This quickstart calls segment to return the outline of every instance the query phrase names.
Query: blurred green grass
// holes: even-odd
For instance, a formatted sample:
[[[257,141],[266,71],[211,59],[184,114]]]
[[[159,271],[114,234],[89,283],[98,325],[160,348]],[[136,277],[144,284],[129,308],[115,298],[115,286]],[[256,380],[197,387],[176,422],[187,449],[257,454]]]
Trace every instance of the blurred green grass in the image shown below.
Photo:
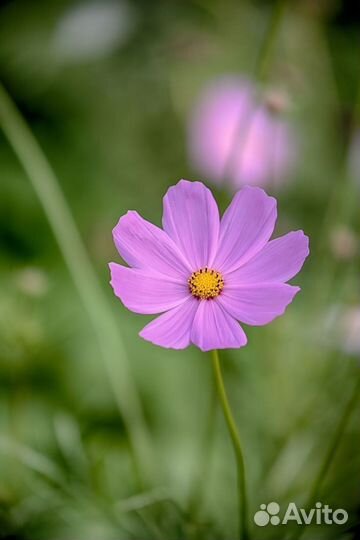
[[[232,452],[219,410],[216,415],[213,442],[203,449],[212,391],[210,359],[193,348],[180,352],[161,350],[136,337],[146,319],[127,312],[113,296],[108,283],[107,262],[118,259],[110,233],[119,216],[131,208],[160,225],[162,197],[168,186],[182,177],[197,179],[186,158],[186,121],[198,92],[209,79],[226,72],[251,73],[261,37],[272,8],[272,2],[133,2],[138,24],[126,43],[104,58],[70,65],[60,63],[52,53],[52,38],[58,20],[73,2],[28,2],[16,0],[0,6],[0,74],[3,82],[32,129],[57,174],[121,332],[142,403],[156,460],[156,477],[138,502],[131,498],[143,492],[134,471],[126,428],[118,413],[94,339],[93,332],[38,201],[27,178],[2,134],[0,138],[0,272],[1,278],[0,335],[0,538],[122,540],[133,538],[208,539],[233,538],[236,533],[236,486]],[[302,227],[311,238],[311,258],[295,281],[304,289],[284,317],[264,328],[248,328],[249,346],[224,354],[226,381],[244,442],[249,478],[252,515],[261,502],[271,501],[304,503],[358,373],[358,359],[345,354],[338,319],[329,331],[326,324],[335,304],[343,309],[359,304],[359,253],[346,261],[337,259],[330,242],[332,230],[346,222],[359,242],[358,191],[343,163],[350,134],[349,119],[356,105],[360,75],[357,61],[359,20],[345,1],[315,13],[310,2],[295,2],[288,11],[272,61],[271,82],[286,84],[293,103],[292,117],[302,146],[298,166],[287,186],[279,194],[279,232]],[[357,538],[359,527],[359,407],[355,410],[321,492],[321,501],[349,510],[350,519],[347,529],[316,528],[316,538]],[[22,279],[24,270],[34,269],[42,276],[44,286],[40,290]],[[197,482],[202,482],[203,500],[196,512],[188,501]],[[256,529],[256,538],[279,538],[278,529]],[[209,472],[198,480],[204,453],[209,454]],[[222,208],[231,194],[220,194]],[[327,214],[331,199],[335,210]],[[303,537],[315,538],[311,529]]]

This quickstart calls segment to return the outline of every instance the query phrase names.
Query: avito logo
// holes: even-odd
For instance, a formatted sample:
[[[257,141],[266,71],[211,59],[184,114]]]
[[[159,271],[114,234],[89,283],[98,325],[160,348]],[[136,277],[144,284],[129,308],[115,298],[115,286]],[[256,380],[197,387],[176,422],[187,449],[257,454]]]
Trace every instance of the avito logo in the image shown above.
[[[346,510],[340,508],[333,510],[327,504],[323,505],[321,502],[317,502],[314,508],[307,510],[297,507],[296,503],[290,501],[282,518],[279,516],[280,510],[280,505],[276,502],[260,505],[260,510],[255,513],[254,518],[255,524],[261,527],[265,526],[269,524],[274,525],[286,524],[290,522],[295,522],[300,525],[321,524],[332,524],[341,525],[346,523],[348,519],[348,514]]]

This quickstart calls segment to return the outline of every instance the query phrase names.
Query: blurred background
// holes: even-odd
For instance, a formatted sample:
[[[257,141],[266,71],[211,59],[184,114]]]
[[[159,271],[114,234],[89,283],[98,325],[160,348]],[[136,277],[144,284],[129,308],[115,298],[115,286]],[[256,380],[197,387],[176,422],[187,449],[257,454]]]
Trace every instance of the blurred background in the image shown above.
[[[246,328],[249,346],[222,354],[226,383],[243,441],[249,482],[250,520],[261,503],[276,501],[284,508],[291,500],[304,507],[338,429],[337,447],[321,484],[317,500],[350,513],[346,525],[307,527],[303,532],[306,539],[360,538],[360,405],[353,393],[359,379],[360,327],[359,279],[360,101],[360,8],[354,1],[302,0],[289,2],[213,0],[105,0],[55,1],[3,0],[0,4],[0,278],[0,539],[26,540],[230,539],[237,536],[236,478],[233,455],[221,412],[216,405],[209,356],[192,347],[178,352],[157,348],[136,335],[149,318],[129,313],[113,295],[109,282],[108,261],[119,261],[110,232],[120,216],[132,208],[157,225],[161,223],[161,200],[168,186],[183,178],[202,180],[213,189],[223,210],[236,189],[247,183],[261,186],[279,199],[278,235],[301,227],[311,238],[311,256],[294,282],[303,288],[285,316],[262,328]],[[252,524],[254,539],[289,538],[296,529],[290,526],[260,528]]]

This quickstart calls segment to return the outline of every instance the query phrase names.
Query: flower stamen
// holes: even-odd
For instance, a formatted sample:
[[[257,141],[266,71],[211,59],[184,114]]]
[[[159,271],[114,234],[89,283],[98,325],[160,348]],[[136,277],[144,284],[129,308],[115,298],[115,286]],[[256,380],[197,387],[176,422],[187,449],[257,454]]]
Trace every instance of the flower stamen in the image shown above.
[[[190,293],[196,298],[204,300],[208,300],[216,297],[220,294],[224,286],[224,280],[221,273],[212,269],[207,269],[209,268],[205,267],[197,271],[192,273],[188,281]]]

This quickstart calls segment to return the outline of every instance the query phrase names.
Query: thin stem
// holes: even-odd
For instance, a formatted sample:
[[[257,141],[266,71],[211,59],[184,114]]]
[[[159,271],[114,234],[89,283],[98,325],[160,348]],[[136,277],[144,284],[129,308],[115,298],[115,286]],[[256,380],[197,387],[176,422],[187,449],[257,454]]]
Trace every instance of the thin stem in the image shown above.
[[[79,295],[91,321],[105,365],[115,400],[129,436],[132,448],[136,455],[137,466],[146,478],[149,473],[149,439],[138,395],[129,370],[127,357],[116,321],[106,300],[69,207],[56,176],[41,148],[13,101],[0,82],[0,126],[28,176],[42,206]]]
[[[336,453],[339,447],[344,433],[359,396],[360,386],[360,376],[358,379],[354,386],[354,387],[349,399],[346,404],[328,448],[318,474],[315,480],[310,493],[306,506],[309,509],[313,507],[318,497],[321,488],[332,463]],[[293,535],[292,540],[298,540],[302,537],[304,530],[304,526],[300,526],[296,530],[295,534]]]
[[[255,62],[253,76],[255,81],[262,82],[266,77],[278,31],[283,15],[285,8],[286,0],[277,0],[269,19]],[[238,157],[238,151],[242,152],[252,124],[253,111],[248,110],[245,118],[241,117],[235,130],[229,152],[223,170],[223,175],[226,180],[230,180],[232,176],[232,172],[235,164],[235,161]]]
[[[274,7],[258,53],[254,69],[255,77],[259,80],[266,78],[267,70],[271,57],[280,24],[285,10],[286,0],[277,0]]]
[[[249,540],[247,516],[247,500],[246,489],[245,466],[241,442],[237,427],[233,415],[226,392],[221,369],[218,349],[211,351],[213,367],[218,395],[223,411],[235,453],[237,468],[238,485],[239,507],[240,532],[239,536],[240,540]]]
[[[350,116],[350,130],[347,147],[341,153],[341,157],[337,152],[338,162],[335,168],[334,178],[339,179],[332,182],[332,187],[329,191],[327,202],[322,220],[319,226],[319,233],[318,237],[321,239],[317,251],[317,257],[320,262],[317,273],[321,280],[321,288],[318,281],[314,280],[315,292],[313,296],[314,300],[314,305],[322,307],[326,303],[327,297],[333,290],[336,273],[339,263],[329,252],[329,243],[323,240],[329,238],[329,231],[335,226],[340,224],[351,226],[357,211],[357,186],[349,169],[349,160],[353,138],[356,134],[360,120],[360,77],[357,82],[357,87],[356,98]],[[333,79],[337,80],[333,69]],[[341,148],[340,139],[337,145]],[[328,56],[330,59],[331,55],[329,50]],[[326,44],[326,38],[323,43]]]

